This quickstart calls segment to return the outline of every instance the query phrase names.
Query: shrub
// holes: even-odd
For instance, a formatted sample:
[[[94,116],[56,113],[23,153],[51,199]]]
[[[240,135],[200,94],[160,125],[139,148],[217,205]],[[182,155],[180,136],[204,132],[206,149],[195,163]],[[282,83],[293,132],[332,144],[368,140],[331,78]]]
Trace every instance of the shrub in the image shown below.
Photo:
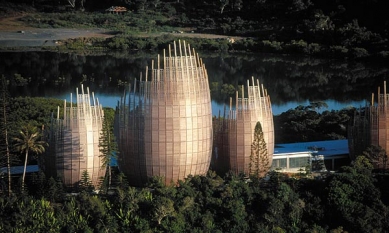
[[[350,52],[352,57],[357,58],[361,58],[369,56],[369,52],[365,49],[364,48],[360,48],[356,47],[358,48],[352,48]]]
[[[382,58],[389,58],[389,51],[382,51],[378,53],[378,56]]]
[[[127,50],[129,47],[127,40],[127,38],[120,36],[116,36],[118,37],[113,37],[108,44],[108,47],[111,49],[118,49]]]
[[[283,43],[281,42],[265,40],[263,40],[262,43],[262,50],[265,52],[278,52],[282,51],[283,47],[282,48]]]
[[[250,51],[257,52],[259,51],[259,47],[258,42],[254,40],[251,38],[248,38],[244,39],[236,40],[235,43],[232,44],[232,48],[235,50],[246,51]]]
[[[129,37],[128,39],[128,43],[129,49],[136,50],[141,50],[145,48],[146,48],[147,44],[147,42],[141,38]]]
[[[311,54],[319,54],[321,51],[321,46],[319,44],[315,43],[312,43],[308,45],[308,53]]]
[[[87,42],[87,38],[77,38],[73,39],[70,39],[64,42],[66,43],[64,44],[67,49],[74,50],[82,50],[86,47],[90,45],[91,44]]]
[[[343,57],[347,56],[348,50],[346,47],[342,46],[335,45],[337,46],[330,46],[329,52],[332,56],[337,57]]]
[[[308,47],[307,42],[303,41],[305,40],[300,40],[298,41],[292,40],[291,43],[285,45],[285,48],[288,52],[293,53],[308,53]]]
[[[220,25],[222,26],[220,26],[222,30],[222,33],[225,34],[229,34],[231,31],[231,25],[227,23],[223,24]]]

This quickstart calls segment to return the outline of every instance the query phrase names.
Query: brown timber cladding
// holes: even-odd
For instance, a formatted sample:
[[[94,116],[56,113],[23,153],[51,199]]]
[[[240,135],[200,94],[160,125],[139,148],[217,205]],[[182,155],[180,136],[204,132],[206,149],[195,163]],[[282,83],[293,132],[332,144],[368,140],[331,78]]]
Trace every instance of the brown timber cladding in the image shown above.
[[[371,145],[379,146],[387,152],[389,148],[389,131],[388,127],[389,121],[389,110],[388,108],[389,96],[386,91],[386,81],[384,81],[384,93],[382,94],[378,86],[378,94],[377,103],[375,103],[374,92],[372,95],[371,104],[355,112],[354,117],[349,128],[348,136],[349,140],[350,156],[353,160],[359,155],[360,155]],[[376,164],[374,165],[377,167],[380,165]]]
[[[240,173],[249,174],[251,148],[254,138],[254,131],[257,121],[261,123],[263,133],[266,144],[268,161],[271,166],[274,149],[274,130],[273,117],[270,98],[263,86],[258,82],[256,84],[253,77],[251,86],[248,80],[246,88],[242,85],[241,98],[236,91],[235,108],[232,107],[232,100],[231,98],[229,110],[224,109],[224,115],[213,119],[215,136],[214,141],[214,150],[212,160],[212,168],[220,173],[224,173],[230,170],[237,174]],[[247,92],[247,97],[244,96]]]
[[[152,60],[151,71],[146,66],[145,78],[141,76],[139,81],[135,81],[134,85],[130,88],[130,93],[122,98],[119,104],[116,126],[116,131],[119,149],[118,162],[120,170],[126,175],[130,183],[134,185],[143,185],[150,176],[160,176],[166,184],[176,183],[190,175],[205,175],[209,168],[212,150],[212,112],[208,76],[204,65],[195,50],[191,50],[189,45],[179,42],[178,47],[174,42],[174,48],[169,47],[167,56],[165,51],[161,62],[160,55],[155,66]]]
[[[78,94],[78,87],[76,90],[77,105],[73,107],[71,94],[70,107],[64,100],[64,112],[63,119],[60,119],[60,108],[58,107],[57,118],[52,117],[50,139],[50,146],[46,157],[45,170],[48,175],[62,178],[64,185],[71,187],[77,186],[81,179],[83,171],[87,171],[93,186],[97,187],[101,177],[104,177],[106,169],[102,167],[102,158],[100,157],[99,140],[102,131],[103,113],[102,107],[92,93],[92,104],[88,87],[85,95],[83,86],[81,86],[82,92]]]

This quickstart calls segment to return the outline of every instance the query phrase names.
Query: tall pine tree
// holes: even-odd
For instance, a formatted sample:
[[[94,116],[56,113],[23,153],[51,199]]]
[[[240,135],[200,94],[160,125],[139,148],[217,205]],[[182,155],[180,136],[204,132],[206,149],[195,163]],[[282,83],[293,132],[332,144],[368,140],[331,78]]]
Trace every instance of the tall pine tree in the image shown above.
[[[269,157],[268,155],[267,146],[265,141],[261,123],[258,121],[256,124],[254,131],[254,138],[253,142],[251,146],[251,151],[249,169],[250,175],[258,177],[262,177],[265,176],[270,167]]]
[[[84,170],[81,175],[81,179],[79,183],[79,187],[78,187],[80,191],[84,191],[89,192],[94,190],[94,187],[90,178],[89,174],[87,170]]]
[[[111,164],[112,158],[116,158],[118,151],[118,149],[114,134],[113,133],[113,128],[114,114],[109,111],[109,109],[105,109],[104,113],[104,117],[101,135],[100,136],[99,146],[102,160],[103,160],[103,166],[107,171],[106,170],[106,175],[104,179],[105,182],[107,182],[106,188],[108,189],[111,185]]]

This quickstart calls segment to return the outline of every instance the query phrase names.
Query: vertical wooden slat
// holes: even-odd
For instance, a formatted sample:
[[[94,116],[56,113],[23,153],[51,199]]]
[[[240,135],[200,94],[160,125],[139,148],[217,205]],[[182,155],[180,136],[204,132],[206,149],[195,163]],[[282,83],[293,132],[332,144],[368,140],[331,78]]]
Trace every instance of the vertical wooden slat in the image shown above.
[[[224,144],[225,149],[219,153],[224,153],[220,156],[226,158],[227,162],[223,164],[222,160],[213,161],[212,163],[216,170],[226,169],[226,164],[228,164],[227,171],[231,170],[236,173],[245,172],[243,173],[249,174],[251,147],[254,135],[254,129],[257,122],[261,122],[268,153],[269,163],[271,161],[274,151],[274,131],[273,118],[271,108],[270,98],[267,94],[267,91],[260,85],[259,81],[256,82],[252,76],[252,86],[247,79],[247,98],[245,95],[245,89],[242,85],[241,92],[241,98],[236,91],[235,104],[235,109],[232,109],[232,103],[230,97],[230,107],[229,114],[224,114],[223,118],[218,117],[215,121],[218,126],[221,122],[226,121],[226,128],[222,129],[222,128],[215,129],[214,147],[221,148],[223,144],[223,135],[226,135],[228,139],[228,143]]]
[[[97,186],[99,182],[99,178],[104,175],[106,169],[101,169],[101,163],[99,147],[99,139],[102,127],[102,117],[104,116],[101,105],[95,100],[93,92],[93,103],[91,103],[89,87],[86,94],[81,84],[81,95],[76,87],[76,96],[77,106],[73,107],[72,94],[70,94],[70,107],[67,106],[66,99],[64,102],[64,111],[63,120],[59,118],[59,110],[58,108],[57,119],[51,121],[54,123],[51,129],[51,134],[57,136],[51,137],[48,150],[55,154],[56,163],[51,163],[56,168],[49,168],[52,170],[56,170],[56,174],[61,175],[65,186],[72,187],[78,183],[81,179],[81,175],[84,170],[88,171],[93,185]]]
[[[118,155],[129,159],[119,159],[119,165],[132,183],[136,185],[141,185],[143,180],[152,175],[163,175],[165,183],[175,182],[189,175],[206,174],[209,165],[212,147],[212,112],[208,80],[202,80],[198,77],[208,77],[204,66],[198,67],[194,63],[198,58],[191,55],[190,46],[184,42],[178,41],[178,47],[175,41],[172,48],[169,44],[168,58],[164,50],[162,68],[159,56],[157,66],[152,64],[151,70],[153,77],[141,83],[146,89],[148,100],[144,103],[145,112],[137,112],[133,114],[127,111],[124,105],[118,107],[123,110],[123,114],[140,119],[135,123],[131,123],[127,126],[137,132],[138,139],[129,143],[119,143],[121,153]],[[148,146],[144,153],[139,155],[129,148],[144,148],[146,142]],[[146,158],[143,164],[134,164],[137,156]],[[130,170],[143,170],[147,168],[147,173],[135,173]],[[141,105],[141,102],[134,103],[134,109]],[[128,137],[131,135],[118,135],[122,138]],[[126,140],[119,139],[119,142],[129,142]]]

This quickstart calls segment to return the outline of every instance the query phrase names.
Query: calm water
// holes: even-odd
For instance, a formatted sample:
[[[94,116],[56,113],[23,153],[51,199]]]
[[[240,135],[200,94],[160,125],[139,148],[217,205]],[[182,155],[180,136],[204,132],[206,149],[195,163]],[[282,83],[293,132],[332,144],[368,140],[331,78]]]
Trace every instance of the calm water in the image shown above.
[[[228,103],[229,95],[222,94],[220,88],[224,83],[236,87],[243,84],[252,77],[260,80],[268,91],[272,101],[273,113],[277,115],[299,105],[308,105],[310,101],[323,101],[327,103],[329,110],[337,110],[351,106],[357,107],[365,105],[365,100],[370,100],[372,92],[376,92],[378,85],[382,86],[385,79],[389,72],[384,64],[364,62],[350,62],[331,59],[316,59],[305,57],[274,55],[264,54],[258,55],[236,54],[232,55],[208,54],[199,52],[200,56],[207,67],[210,83],[214,114],[223,109],[224,103]],[[156,58],[156,54],[140,54],[114,53],[89,55],[76,53],[35,52],[0,52],[0,73],[11,79],[11,95],[16,96],[30,96],[51,97],[69,100],[70,92],[75,93],[75,89],[82,83],[93,92],[103,106],[115,107],[127,85],[144,72],[146,65],[151,65],[151,60]]]

